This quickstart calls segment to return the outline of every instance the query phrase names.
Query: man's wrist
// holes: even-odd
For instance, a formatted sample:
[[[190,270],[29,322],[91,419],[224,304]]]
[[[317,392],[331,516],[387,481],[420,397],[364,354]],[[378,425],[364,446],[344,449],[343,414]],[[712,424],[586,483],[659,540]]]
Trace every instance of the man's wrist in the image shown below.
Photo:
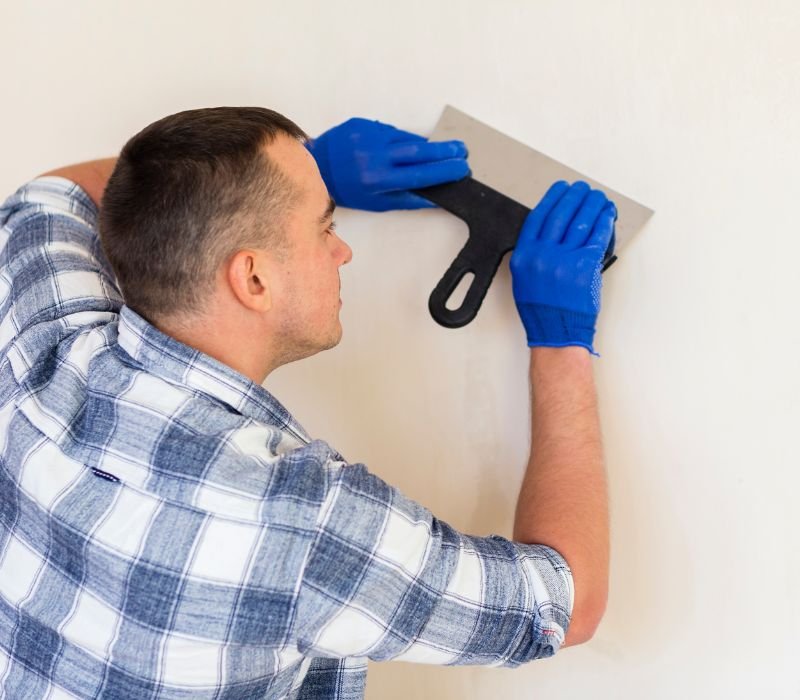
[[[592,352],[583,346],[571,345],[562,347],[536,346],[531,348],[531,364],[534,370],[540,370],[545,372],[562,370],[567,367],[592,367]]]

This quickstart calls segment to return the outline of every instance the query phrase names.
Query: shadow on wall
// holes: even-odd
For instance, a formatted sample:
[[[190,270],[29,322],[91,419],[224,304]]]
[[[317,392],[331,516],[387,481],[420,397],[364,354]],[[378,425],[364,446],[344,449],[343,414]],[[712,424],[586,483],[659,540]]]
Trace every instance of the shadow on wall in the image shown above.
[[[659,444],[673,444],[681,438],[668,432],[667,427],[657,423],[659,412],[647,410],[637,389],[605,378],[621,376],[622,370],[604,371],[596,365],[596,373],[609,484],[611,519],[611,576],[609,602],[605,617],[591,643],[592,650],[617,660],[651,662],[662,653],[688,648],[697,643],[697,639],[681,639],[691,626],[685,623],[699,613],[696,609],[696,584],[702,564],[693,560],[689,534],[679,515],[681,509],[675,499],[681,498],[674,487],[675,474],[654,472],[652,456]]]

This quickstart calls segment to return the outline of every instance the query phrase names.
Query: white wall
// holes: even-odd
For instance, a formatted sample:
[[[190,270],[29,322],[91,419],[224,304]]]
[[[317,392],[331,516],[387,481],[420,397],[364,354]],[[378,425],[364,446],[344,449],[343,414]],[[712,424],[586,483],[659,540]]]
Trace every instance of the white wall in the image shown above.
[[[800,316],[798,312],[800,107],[800,5],[783,1],[440,2],[129,2],[14,3],[4,0],[0,12],[3,81],[0,139],[2,194],[50,167],[113,153],[140,127],[168,113],[196,106],[257,103],[284,111],[313,134],[351,115],[372,116],[425,134],[448,102],[656,209],[656,215],[606,276],[596,364],[612,500],[613,558],[610,604],[594,641],[515,671],[373,664],[368,698],[799,698],[796,658],[800,649],[798,459]],[[374,215],[342,211],[338,221],[356,256],[343,273],[345,339],[336,350],[276,372],[266,383],[314,433],[405,490],[453,525],[476,534],[508,533],[527,448],[527,347],[513,306],[507,268],[500,273],[476,322],[458,332],[439,328],[427,314],[426,297],[464,240],[460,225],[441,212]]]

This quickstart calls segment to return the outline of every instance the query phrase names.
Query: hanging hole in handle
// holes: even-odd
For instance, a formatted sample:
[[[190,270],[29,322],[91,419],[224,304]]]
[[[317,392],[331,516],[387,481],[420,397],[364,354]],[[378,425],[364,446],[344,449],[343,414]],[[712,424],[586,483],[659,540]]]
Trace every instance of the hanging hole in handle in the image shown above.
[[[448,298],[445,304],[446,309],[452,311],[460,309],[470,288],[475,277],[475,273],[467,271],[462,277],[458,284]]]

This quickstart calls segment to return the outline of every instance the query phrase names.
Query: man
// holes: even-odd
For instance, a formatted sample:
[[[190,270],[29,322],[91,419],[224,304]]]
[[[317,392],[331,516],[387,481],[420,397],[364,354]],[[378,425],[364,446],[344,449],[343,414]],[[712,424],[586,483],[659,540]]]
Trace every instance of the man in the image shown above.
[[[126,143],[119,157],[55,170],[19,189],[0,210],[0,686],[8,698],[205,698],[362,697],[368,659],[514,666],[590,639],[605,609],[608,569],[607,505],[590,353],[599,305],[600,264],[613,234],[614,206],[584,183],[556,183],[528,218],[511,262],[515,298],[530,344],[533,417],[532,453],[516,512],[514,539],[462,535],[389,485],[310,436],[261,384],[274,368],[336,345],[341,336],[338,270],[353,254],[333,228],[335,204],[374,210],[428,206],[413,189],[461,178],[469,172],[462,142],[433,143],[377,122],[350,120],[309,143],[297,125],[273,111],[256,108],[219,108],[178,113],[150,125]]]

